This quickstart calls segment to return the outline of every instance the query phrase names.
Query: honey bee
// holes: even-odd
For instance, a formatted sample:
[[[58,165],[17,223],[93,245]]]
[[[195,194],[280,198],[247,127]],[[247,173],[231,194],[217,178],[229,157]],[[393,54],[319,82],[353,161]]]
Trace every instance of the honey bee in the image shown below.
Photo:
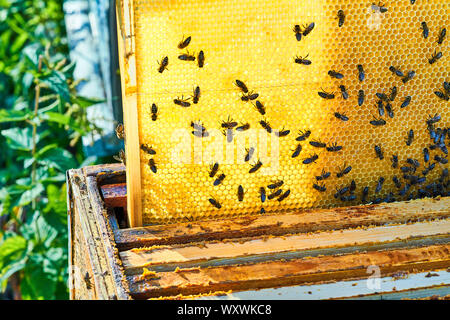
[[[198,55],[198,58],[197,59],[199,68],[201,68],[205,65],[204,64],[205,59],[204,52],[201,50]]]
[[[319,140],[311,140],[313,141],[309,141],[309,144],[314,147],[319,148],[326,148],[326,143],[324,143]]]
[[[302,34],[301,30],[300,25],[295,25],[293,29],[294,34],[295,32],[295,36],[297,40],[297,41],[301,41],[302,35]]]
[[[338,167],[338,171],[336,175],[338,179],[339,178],[340,178],[349,173],[352,169],[352,167],[350,166],[346,166],[345,162],[344,165],[342,168]]]
[[[92,288],[91,276],[90,276],[88,272],[86,272],[83,278],[84,281],[86,286],[87,290],[91,290]]]
[[[248,93],[248,89],[244,82],[241,81],[236,79],[235,81],[235,85],[244,93]]]
[[[436,53],[436,50],[430,59],[428,59],[429,64],[433,64],[439,60],[443,56],[442,52],[440,52]]]
[[[217,162],[213,163],[215,164],[210,165],[210,170],[209,175],[211,178],[215,176],[218,171],[219,167],[219,163]]]
[[[383,152],[381,148],[381,146],[377,145],[375,145],[374,148],[376,155],[380,160],[383,160],[384,158]]]
[[[329,93],[325,91],[322,88],[322,91],[320,91],[319,90],[318,95],[324,99],[333,99],[335,98],[335,94],[333,93]]]
[[[231,129],[232,129],[238,125],[239,124],[235,121],[229,116],[228,115],[227,121],[222,121],[221,126],[222,128]]]
[[[259,122],[262,127],[269,133],[273,132],[272,131],[272,129],[269,123],[265,120],[262,120]]]
[[[337,79],[343,79],[344,77],[345,76],[341,73],[333,70],[329,70],[331,71],[328,71],[328,75],[330,75],[330,77]]]
[[[125,152],[124,150],[120,150],[118,155],[114,155],[113,158],[117,161],[122,162],[125,166],[126,164],[126,159]]]
[[[325,192],[327,190],[325,184],[321,183],[322,184],[318,184],[314,183],[313,186],[313,188],[320,192]]]
[[[226,175],[222,173],[222,174],[219,175],[216,179],[213,184],[215,186],[217,186],[222,183],[226,176]]]
[[[358,91],[358,105],[361,106],[364,104],[365,96],[365,94],[364,89],[363,91],[362,89]]]
[[[118,139],[123,139],[125,138],[124,125],[120,123],[116,126],[115,131],[116,135]]]
[[[310,60],[306,59],[309,55],[308,53],[304,58],[302,56],[298,56],[294,57],[294,62],[298,64],[307,65],[311,65],[312,62]]]
[[[259,95],[258,93],[248,92],[250,93],[244,94],[241,96],[241,100],[245,102],[251,101],[256,99],[260,96]]]
[[[255,104],[255,107],[261,115],[265,115],[266,111],[264,106],[258,99]]]
[[[326,172],[323,168],[320,175],[315,177],[317,181],[321,181],[327,179],[329,176],[330,178],[331,172],[327,171]]]
[[[303,141],[307,139],[311,134],[311,131],[310,130],[307,130],[303,131],[299,131],[299,135],[296,139],[296,141]]]
[[[293,153],[291,157],[294,158],[296,158],[300,153],[302,149],[302,148],[301,144],[298,144]]]
[[[345,21],[345,14],[343,10],[339,10],[337,14],[338,24],[339,27],[342,27]]]
[[[161,73],[166,69],[167,69],[168,63],[169,63],[168,56],[164,57],[161,61],[162,62],[158,62],[159,66],[158,72]]]
[[[438,38],[437,44],[438,43],[440,45],[442,44],[445,38],[446,34],[446,28],[442,28],[439,33]]]
[[[152,115],[151,117],[152,121],[156,121],[157,120],[158,110],[158,109],[155,103],[153,103],[151,107],[151,111]]]
[[[173,100],[175,104],[176,104],[183,107],[189,107],[191,105],[189,101],[188,103],[189,98],[185,98],[182,96],[181,98],[177,97],[177,98]]]
[[[400,107],[403,108],[407,107],[410,103],[412,99],[412,97],[410,96],[406,96],[403,101]]]
[[[151,171],[154,173],[157,173],[157,169],[156,164],[153,158],[150,158],[148,163]]]
[[[178,56],[178,59],[185,61],[195,61],[196,57],[195,56],[191,54],[187,51],[187,52]]]
[[[360,64],[357,65],[358,73],[358,78],[360,82],[364,81],[365,77],[365,74],[363,66]]]
[[[252,157],[254,153],[255,149],[254,147],[250,147],[249,149],[246,149],[247,154],[246,154],[245,158],[245,162],[248,162]]]
[[[290,189],[289,189],[283,193],[277,200],[280,202],[287,198],[288,197],[290,193]]]
[[[141,150],[142,150],[148,154],[151,155],[155,155],[156,153],[156,152],[150,145],[150,147],[146,144],[141,144],[140,146]]]
[[[194,89],[192,99],[193,97],[193,103],[196,104],[199,102],[200,95],[201,95],[200,91],[200,87],[198,86]]]
[[[240,202],[243,201],[244,197],[244,193],[245,193],[243,188],[242,185],[239,185],[237,195],[238,193],[238,199]]]
[[[429,29],[426,22],[421,22],[421,24],[422,34],[425,39],[427,39],[429,34]]]
[[[263,164],[261,161],[262,160],[258,160],[256,164],[252,165],[252,166],[249,171],[249,173],[253,173],[260,169]]]
[[[307,158],[302,161],[303,164],[307,164],[316,163],[314,162],[318,159],[318,155],[314,153],[314,154],[311,155]]]
[[[267,186],[267,188],[272,189],[277,189],[281,187],[284,183],[284,181],[282,180],[276,180],[278,181],[273,181],[272,183]]]
[[[191,36],[190,36],[185,39],[183,35],[183,37],[182,40],[179,42],[178,47],[179,49],[183,49],[187,47],[190,43],[191,39]]]
[[[406,145],[409,146],[411,145],[414,139],[414,132],[411,128],[411,130],[409,130],[408,135],[406,141]]]
[[[311,23],[307,26],[302,26],[304,27],[303,32],[303,36],[307,36],[310,32],[311,33],[315,26],[315,23],[313,22]]]
[[[212,197],[208,199],[212,206],[213,205],[215,208],[220,209],[221,209],[222,205],[214,198]]]

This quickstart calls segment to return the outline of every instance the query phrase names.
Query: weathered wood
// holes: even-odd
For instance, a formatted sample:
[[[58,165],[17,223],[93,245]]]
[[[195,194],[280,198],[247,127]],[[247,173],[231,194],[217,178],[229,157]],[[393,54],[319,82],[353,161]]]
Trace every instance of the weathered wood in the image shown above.
[[[102,186],[100,188],[103,198],[106,207],[112,208],[117,207],[126,207],[126,196],[127,198],[126,189],[126,184],[122,183],[123,184],[110,184]]]
[[[450,217],[450,198],[441,198],[439,199],[424,199],[407,202],[389,203],[378,205],[355,206],[344,208],[323,209],[313,211],[295,212],[278,215],[267,215],[239,217],[228,219],[208,221],[198,221],[174,224],[125,229],[115,231],[116,244],[120,250],[125,250],[133,247],[187,243],[191,242],[216,240],[273,235],[280,235],[328,230],[337,230],[367,226],[376,226],[388,224],[408,223],[412,222]]]
[[[244,265],[231,265],[207,268],[181,270],[174,272],[161,272],[156,274],[154,278],[142,281],[142,277],[137,275],[129,276],[131,294],[136,298],[146,298],[181,294],[186,295],[212,291],[243,290],[295,285],[306,283],[334,281],[345,279],[355,279],[367,277],[367,267],[374,265],[379,267],[382,275],[388,275],[398,271],[413,272],[418,270],[443,269],[450,267],[450,245],[419,248],[382,251],[334,256],[326,256],[286,261],[270,261],[263,263]]]
[[[219,241],[195,243],[184,245],[172,245],[168,247],[154,247],[128,250],[120,253],[126,274],[139,272],[145,267],[162,265],[173,268],[177,266],[204,264],[211,260],[227,261],[244,257],[249,260],[253,256],[265,256],[267,260],[281,258],[277,254],[286,252],[322,248],[335,248],[368,244],[407,240],[417,236],[424,237],[442,234],[447,234],[450,229],[450,220],[443,220],[439,221],[382,227],[376,227],[365,229],[358,229],[306,234],[299,234],[287,236],[264,238],[249,238],[238,241],[219,242]]]

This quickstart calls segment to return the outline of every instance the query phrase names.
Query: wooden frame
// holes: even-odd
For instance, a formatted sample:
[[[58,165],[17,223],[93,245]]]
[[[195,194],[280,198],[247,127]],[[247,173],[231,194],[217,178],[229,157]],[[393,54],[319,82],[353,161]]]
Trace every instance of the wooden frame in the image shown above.
[[[69,246],[71,299],[147,299],[151,298],[180,299],[279,298],[360,298],[383,299],[442,297],[450,295],[450,198],[424,199],[414,201],[289,213],[282,215],[247,216],[238,218],[127,228],[117,217],[126,207],[125,167],[121,165],[103,165],[68,171],[67,175],[70,242]],[[380,290],[371,291],[366,288],[367,270],[373,264],[379,268],[383,286]],[[333,289],[337,283],[347,291]]]

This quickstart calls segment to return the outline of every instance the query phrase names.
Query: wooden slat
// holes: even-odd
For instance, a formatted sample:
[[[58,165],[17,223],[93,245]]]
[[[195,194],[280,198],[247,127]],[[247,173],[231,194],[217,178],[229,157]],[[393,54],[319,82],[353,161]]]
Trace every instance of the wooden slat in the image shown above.
[[[424,237],[436,235],[448,235],[450,228],[450,219],[439,221],[381,227],[376,227],[365,229],[357,229],[327,232],[304,234],[267,238],[251,238],[237,242],[221,242],[217,241],[211,242],[194,243],[187,245],[173,245],[169,247],[142,249],[132,249],[120,253],[126,274],[140,272],[143,267],[156,266],[163,266],[170,268],[203,264],[209,261],[224,260],[232,263],[241,256],[250,261],[252,256],[265,256],[266,260],[277,259],[278,254],[288,252],[298,252],[304,250],[323,248],[335,248],[396,241],[402,241],[417,237]]]
[[[121,163],[115,163],[111,164],[104,164],[85,167],[82,169],[85,176],[96,176],[114,172],[119,172],[124,173],[125,171],[125,166]]]
[[[100,188],[106,207],[110,208],[119,207],[126,207],[127,203],[126,184],[122,183],[123,184],[109,184],[101,186]]]
[[[157,273],[154,279],[142,280],[141,276],[128,276],[131,293],[135,298],[146,298],[180,294],[187,295],[213,291],[224,291],[231,290],[235,291],[297,285],[303,283],[312,283],[364,278],[368,276],[366,272],[368,265],[378,265],[383,276],[391,274],[398,271],[413,272],[420,270],[428,270],[447,269],[450,265],[450,245],[443,245],[418,248],[358,253],[336,256],[325,256],[285,261],[271,261],[263,263],[244,265],[233,265],[208,268],[183,270],[176,272],[165,272]]]
[[[201,221],[116,230],[115,239],[119,250],[126,250],[134,247],[183,243],[198,241],[218,240],[268,235],[280,235],[311,232],[325,230],[337,230],[358,227],[413,222],[425,219],[450,218],[450,197],[445,198],[415,200],[408,202],[389,203],[377,205],[356,206],[344,208],[325,209],[313,211],[295,212],[279,215],[272,215],[250,216],[210,221]]]

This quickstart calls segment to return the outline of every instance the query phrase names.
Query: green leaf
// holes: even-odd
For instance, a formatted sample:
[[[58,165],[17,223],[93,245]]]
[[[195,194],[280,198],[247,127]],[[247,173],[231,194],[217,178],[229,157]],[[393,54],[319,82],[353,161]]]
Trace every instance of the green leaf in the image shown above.
[[[12,110],[0,109],[0,123],[12,122],[23,121],[28,119],[31,118],[31,112],[29,111],[22,111]]]
[[[21,292],[24,299],[43,300],[50,300],[54,298],[56,288],[56,284],[57,280],[53,274],[46,273],[42,267],[42,266],[36,263],[27,265],[25,272],[26,271],[21,283]]]
[[[77,167],[77,163],[74,158],[72,154],[68,151],[64,149],[60,148],[53,148],[43,153],[39,154],[37,160],[39,164],[49,166],[47,167],[52,167],[64,172],[69,169]]]
[[[86,108],[92,105],[105,102],[105,100],[103,99],[93,98],[89,98],[80,96],[76,96],[75,98],[74,96],[73,102],[84,108]]]
[[[32,150],[32,129],[29,127],[25,128],[13,128],[1,131],[1,135],[9,140],[9,147],[13,149],[28,151]]]
[[[0,243],[0,282],[2,291],[4,289],[5,281],[9,277],[16,272],[24,268],[27,260],[26,256],[28,252],[31,247],[29,247],[26,239],[18,235],[14,235],[16,236],[9,237]]]
[[[37,185],[26,191],[22,193],[17,205],[19,206],[23,206],[27,205],[31,203],[33,199],[39,197],[44,190],[44,188],[42,184],[38,183]]]
[[[40,80],[43,83],[49,86],[49,88],[55,92],[56,94],[60,95],[62,100],[66,101],[70,101],[70,92],[65,75],[61,72],[54,70],[53,70],[48,74],[46,75],[41,77]]]

